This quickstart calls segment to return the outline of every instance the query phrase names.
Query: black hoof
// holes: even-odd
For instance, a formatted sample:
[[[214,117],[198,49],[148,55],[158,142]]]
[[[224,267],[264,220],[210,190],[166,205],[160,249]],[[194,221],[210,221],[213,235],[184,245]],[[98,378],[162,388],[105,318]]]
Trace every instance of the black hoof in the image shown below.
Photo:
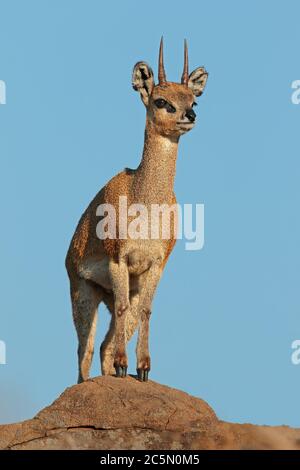
[[[148,381],[148,377],[149,371],[147,368],[146,370],[139,368],[141,369],[137,369],[137,376],[139,381],[144,382]]]
[[[117,366],[115,367],[116,371],[116,377],[126,377],[127,375],[127,366]]]

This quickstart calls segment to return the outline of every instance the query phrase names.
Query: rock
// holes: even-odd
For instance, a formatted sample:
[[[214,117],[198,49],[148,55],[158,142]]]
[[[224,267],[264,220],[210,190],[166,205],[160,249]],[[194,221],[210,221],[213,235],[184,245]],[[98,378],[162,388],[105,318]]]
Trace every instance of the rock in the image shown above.
[[[274,427],[232,424],[219,421],[214,412],[207,403],[188,394],[154,382],[141,383],[131,376],[124,379],[107,376],[91,379],[84,383],[68,388],[53,404],[39,412],[34,418],[20,423],[0,426],[0,449],[101,449],[105,450],[124,449],[170,450],[187,449],[300,449],[300,430],[283,427]]]

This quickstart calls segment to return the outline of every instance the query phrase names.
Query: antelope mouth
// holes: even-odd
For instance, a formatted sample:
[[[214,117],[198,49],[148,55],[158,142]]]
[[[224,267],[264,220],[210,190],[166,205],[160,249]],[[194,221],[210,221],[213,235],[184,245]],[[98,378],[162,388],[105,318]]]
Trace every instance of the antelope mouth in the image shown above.
[[[189,130],[193,128],[195,123],[184,121],[178,121],[177,124],[180,129]]]

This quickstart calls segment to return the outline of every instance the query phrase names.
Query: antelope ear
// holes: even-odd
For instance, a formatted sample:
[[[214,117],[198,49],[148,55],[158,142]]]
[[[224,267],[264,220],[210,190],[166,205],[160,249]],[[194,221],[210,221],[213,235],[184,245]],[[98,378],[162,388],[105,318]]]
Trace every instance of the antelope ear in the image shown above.
[[[154,78],[152,69],[148,65],[147,63],[143,62],[138,62],[134,67],[133,71],[132,80],[132,85],[135,91],[139,91],[142,100],[146,107],[148,105],[150,96],[154,87]]]
[[[204,90],[208,76],[208,74],[204,67],[199,67],[193,71],[189,76],[188,85],[189,88],[191,88],[195,96],[201,96]]]

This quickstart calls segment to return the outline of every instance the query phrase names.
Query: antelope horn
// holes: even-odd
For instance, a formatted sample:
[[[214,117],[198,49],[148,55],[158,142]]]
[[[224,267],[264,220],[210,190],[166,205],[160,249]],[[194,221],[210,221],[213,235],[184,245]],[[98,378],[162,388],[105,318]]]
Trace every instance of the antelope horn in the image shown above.
[[[163,37],[161,37],[159,53],[159,57],[158,72],[158,76],[159,84],[164,83],[167,81],[165,72],[164,68],[163,55]]]
[[[187,42],[185,38],[184,43],[184,67],[182,76],[181,81],[181,83],[187,86],[188,86],[189,75],[188,66],[188,51]]]

